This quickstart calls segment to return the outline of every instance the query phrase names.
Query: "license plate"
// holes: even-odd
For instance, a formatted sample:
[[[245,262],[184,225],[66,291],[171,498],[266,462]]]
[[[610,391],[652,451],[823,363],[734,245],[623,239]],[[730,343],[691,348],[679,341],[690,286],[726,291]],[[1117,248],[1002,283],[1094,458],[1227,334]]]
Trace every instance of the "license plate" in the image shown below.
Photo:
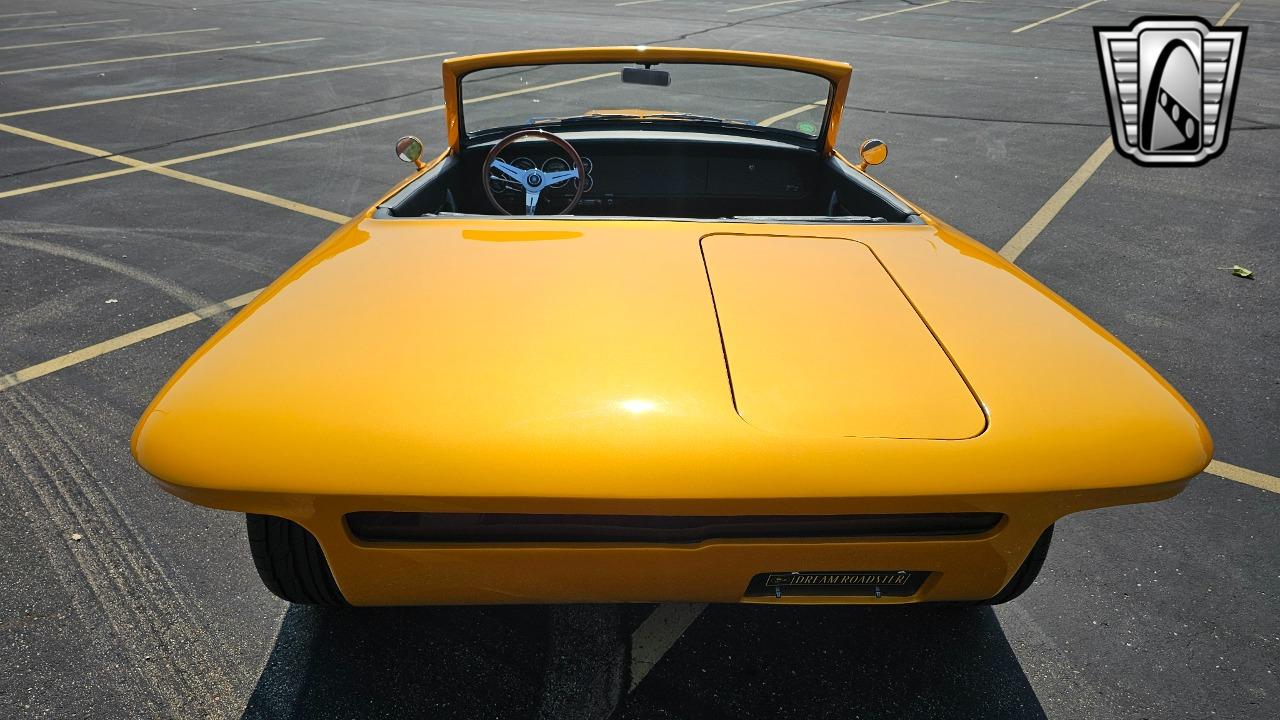
[[[926,571],[798,571],[762,573],[752,577],[745,595],[753,597],[773,596],[777,597],[796,596],[886,596],[902,597],[915,594],[930,573]]]

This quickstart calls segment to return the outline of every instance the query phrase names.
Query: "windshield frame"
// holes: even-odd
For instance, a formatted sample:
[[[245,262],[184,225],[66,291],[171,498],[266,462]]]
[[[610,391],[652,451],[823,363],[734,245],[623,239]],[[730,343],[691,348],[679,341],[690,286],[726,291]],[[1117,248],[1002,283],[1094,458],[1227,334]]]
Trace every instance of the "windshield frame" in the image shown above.
[[[484,144],[521,129],[530,128],[560,132],[575,130],[603,130],[625,128],[631,130],[641,130],[651,128],[669,131],[685,130],[691,132],[745,135],[755,137],[763,137],[803,148],[816,150],[822,139],[821,135],[811,136],[786,128],[756,125],[727,119],[697,119],[629,116],[611,116],[595,118],[573,117],[549,119],[544,121],[497,126],[468,134],[463,127],[462,132],[469,145]]]
[[[468,136],[464,123],[462,81],[466,76],[481,70],[540,65],[607,65],[620,67],[629,64],[657,66],[683,64],[738,66],[780,69],[813,76],[825,81],[828,89],[822,123],[816,137],[780,127],[754,125],[734,122],[639,116],[627,119],[601,118],[600,123],[616,128],[621,123],[640,128],[657,125],[664,129],[679,130],[682,126],[704,132],[709,131],[767,137],[803,147],[822,150],[826,154],[833,152],[851,71],[850,66],[844,63],[788,55],[722,50],[638,46],[634,47],[581,48],[506,52],[447,59],[442,65],[450,148],[460,151],[465,144],[484,142],[519,128],[532,127],[529,123],[484,129]],[[537,126],[555,128],[559,123],[551,121]],[[584,126],[584,121],[574,120],[575,129]]]

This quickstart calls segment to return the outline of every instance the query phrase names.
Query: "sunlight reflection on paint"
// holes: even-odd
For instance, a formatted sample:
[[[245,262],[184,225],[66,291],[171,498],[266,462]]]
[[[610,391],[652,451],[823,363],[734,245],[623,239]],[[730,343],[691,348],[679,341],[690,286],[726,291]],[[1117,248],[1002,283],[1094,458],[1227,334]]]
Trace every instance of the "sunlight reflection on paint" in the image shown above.
[[[621,401],[617,404],[620,408],[634,414],[640,414],[652,411],[658,407],[657,402],[645,399],[635,398]]]

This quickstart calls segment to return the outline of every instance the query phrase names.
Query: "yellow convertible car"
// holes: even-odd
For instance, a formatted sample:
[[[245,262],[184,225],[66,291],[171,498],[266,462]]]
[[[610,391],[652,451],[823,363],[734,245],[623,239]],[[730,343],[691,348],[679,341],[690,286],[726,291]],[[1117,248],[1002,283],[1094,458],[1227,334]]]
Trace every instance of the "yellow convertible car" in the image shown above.
[[[133,454],[167,491],[197,504],[247,513],[251,553],[266,586],[290,602],[358,605],[676,601],[806,603],[1004,602],[1026,590],[1042,566],[1055,520],[1073,511],[1173,497],[1211,459],[1211,438],[1192,408],[1132,351],[1018,268],[873,180],[865,171],[885,158],[885,144],[868,140],[855,164],[834,149],[851,70],[843,63],[771,54],[657,47],[617,47],[504,53],[450,59],[443,64],[448,148],[424,161],[420,140],[403,137],[396,149],[417,171],[286,272],[191,357],[153,400],[134,432]]]

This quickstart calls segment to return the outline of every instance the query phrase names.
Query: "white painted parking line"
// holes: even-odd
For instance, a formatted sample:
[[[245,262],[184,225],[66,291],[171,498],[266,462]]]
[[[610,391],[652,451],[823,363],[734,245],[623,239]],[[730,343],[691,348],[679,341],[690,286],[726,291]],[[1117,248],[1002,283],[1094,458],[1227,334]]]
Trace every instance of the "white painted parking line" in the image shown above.
[[[649,4],[658,2],[662,2],[664,0],[630,0],[623,2],[615,3],[615,7],[620,7],[634,5],[645,4]]]
[[[64,23],[19,27],[0,28],[0,32],[11,32],[44,29],[50,29],[105,24],[130,22],[130,19],[113,19],[111,20],[90,21],[71,23]]]
[[[867,21],[914,11],[947,4],[953,0],[938,0],[937,2],[916,6],[909,7],[887,12],[860,17],[855,21],[860,22]]]
[[[1280,478],[1216,460],[1212,460],[1205,471],[1211,474],[1230,480],[1280,494]]]
[[[105,354],[181,328],[243,306],[249,303],[262,289],[257,289],[230,299],[194,310],[178,316],[78,350],[6,375],[0,375],[0,391]]]
[[[1090,1],[1078,6],[1029,24],[1023,26],[1010,31],[1015,34],[1034,28],[1060,18],[1074,13],[1106,0],[1090,0]]]
[[[292,40],[268,42],[264,43],[260,42],[222,47],[183,51],[74,63],[8,70],[0,71],[0,76],[109,64],[193,55],[217,52],[298,44],[319,41],[326,38],[320,37]]]
[[[707,603],[690,604],[676,603],[666,603],[658,606],[632,634],[631,663],[631,690],[635,689],[645,677],[704,610]]]
[[[48,15],[57,14],[57,11],[37,11],[33,12],[24,12],[14,13],[0,14],[0,18],[5,18],[27,16]]]
[[[805,0],[775,0],[777,1],[743,7],[738,7],[727,10],[728,13],[733,13],[742,12],[759,9],[782,5],[792,4],[804,1]]]
[[[5,118],[133,100],[236,86],[255,83],[288,79],[327,73],[344,71],[437,58],[455,54],[453,50],[414,56],[288,73],[193,86],[189,86],[165,90],[110,97],[43,107],[0,113],[0,118]]]
[[[192,33],[218,31],[221,27],[211,27],[186,30],[133,34],[93,38],[34,43],[4,46],[0,46],[0,51],[52,46],[59,45],[114,41],[150,37],[166,36]]]

